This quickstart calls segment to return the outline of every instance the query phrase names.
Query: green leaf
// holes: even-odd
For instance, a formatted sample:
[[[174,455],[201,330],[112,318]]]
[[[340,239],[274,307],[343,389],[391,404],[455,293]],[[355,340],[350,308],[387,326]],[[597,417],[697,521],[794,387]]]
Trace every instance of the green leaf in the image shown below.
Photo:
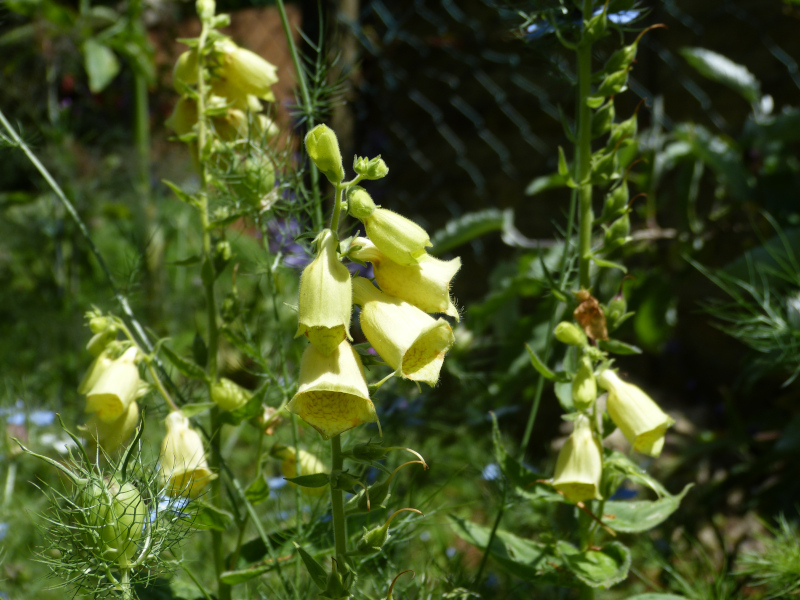
[[[595,255],[592,255],[591,259],[598,267],[607,268],[617,269],[623,272],[623,273],[627,273],[627,268],[620,263],[600,258]]]
[[[227,227],[240,219],[247,214],[245,211],[237,211],[223,218],[217,219],[211,221],[208,226],[210,229]]]
[[[258,477],[245,489],[245,496],[252,505],[257,505],[267,500],[270,494],[269,486],[263,474],[259,473]]]
[[[185,417],[190,418],[199,415],[212,408],[216,405],[214,402],[206,402],[204,403],[195,403],[182,405],[180,408],[181,412]]]
[[[192,266],[200,263],[202,259],[200,255],[193,255],[182,260],[172,261],[168,261],[166,264],[174,266]]]
[[[330,476],[325,473],[318,473],[316,474],[299,476],[292,478],[284,478],[288,481],[303,487],[316,488],[323,487],[330,482]]]
[[[208,355],[208,350],[202,336],[196,332],[193,341],[192,349],[195,362],[204,369],[207,367]]]
[[[603,508],[603,523],[607,525],[616,531],[626,533],[636,533],[646,531],[663,523],[679,506],[682,499],[693,485],[689,483],[677,496],[667,495],[657,500],[611,501],[606,502]]]
[[[605,483],[606,475],[613,476],[619,484],[625,479],[629,479],[634,482],[651,489],[660,497],[668,496],[670,494],[659,481],[654,478],[643,469],[631,461],[629,457],[618,451],[612,451],[607,449],[604,451],[603,470]],[[606,497],[611,497],[615,492],[618,486],[612,486],[609,490],[604,486],[603,493]]]
[[[167,180],[162,180],[163,183],[168,186],[175,195],[179,200],[188,204],[192,206],[197,206],[197,200],[192,196],[183,191],[178,185]]]
[[[760,97],[760,83],[747,68],[734,62],[722,55],[707,49],[694,47],[681,49],[681,53],[688,63],[706,78],[726,86],[740,94],[744,98],[751,103],[756,103]]]
[[[234,521],[233,515],[227,511],[201,501],[193,501],[191,505],[197,508],[193,514],[192,526],[197,529],[208,529],[224,531],[231,527]]]
[[[567,568],[583,583],[593,588],[607,588],[621,582],[627,577],[631,562],[630,549],[618,542],[612,542],[599,550],[593,550],[581,551],[573,545],[563,541],[558,541],[556,545],[556,551]]]
[[[568,177],[570,172],[567,160],[562,146],[558,146],[558,174],[563,177]]]
[[[228,585],[233,585],[240,584],[259,576],[273,568],[273,565],[261,565],[242,570],[226,571],[221,574],[220,579],[222,582]]]
[[[629,598],[626,600],[688,600],[683,596],[666,593],[642,593]]]
[[[614,354],[623,355],[635,355],[642,354],[642,350],[636,346],[614,339],[610,339],[608,340],[599,340],[598,345],[601,350]]]
[[[246,404],[234,410],[223,412],[221,418],[224,423],[232,425],[238,425],[243,421],[248,420],[260,414],[263,410],[262,405],[263,393],[254,393]]]
[[[162,345],[161,350],[170,363],[172,363],[180,373],[187,377],[207,381],[207,375],[204,369],[192,362],[181,357],[166,345]]]
[[[88,38],[82,45],[82,49],[84,56],[84,64],[89,80],[89,88],[92,93],[99,93],[107,87],[120,71],[120,64],[115,54],[109,47],[93,38]]]
[[[563,581],[563,575],[559,572],[563,567],[562,561],[553,552],[551,546],[524,539],[502,529],[498,529],[489,549],[490,555],[502,566],[514,575],[527,580],[536,580],[541,583],[554,583]],[[455,533],[465,541],[480,549],[485,549],[489,543],[491,529],[460,518],[453,515],[448,515]]]
[[[327,574],[324,568],[305,550],[295,542],[293,542],[294,545],[301,557],[313,581],[321,590],[325,590],[327,586]]]
[[[557,173],[541,176],[536,178],[529,183],[524,193],[529,196],[533,196],[545,191],[552,189],[567,187],[569,178],[568,176],[561,175]]]
[[[220,330],[225,339],[249,357],[253,359],[260,364],[264,361],[263,360],[257,348],[246,339],[243,334],[235,330],[226,327]]]
[[[524,466],[518,461],[509,455],[502,444],[500,431],[496,416],[492,411],[492,436],[495,459],[509,484],[514,487],[516,492],[527,498],[558,502],[564,502],[564,498],[549,485],[541,481],[545,478],[540,474],[530,470]]]
[[[533,366],[542,376],[551,381],[564,383],[572,381],[570,377],[566,372],[555,372],[549,369],[530,346],[526,344],[526,347],[530,356],[531,362]]]
[[[444,228],[437,231],[430,237],[433,245],[429,252],[435,255],[441,254],[489,233],[502,230],[505,218],[505,212],[498,209],[488,209],[483,211],[468,213],[449,221]]]

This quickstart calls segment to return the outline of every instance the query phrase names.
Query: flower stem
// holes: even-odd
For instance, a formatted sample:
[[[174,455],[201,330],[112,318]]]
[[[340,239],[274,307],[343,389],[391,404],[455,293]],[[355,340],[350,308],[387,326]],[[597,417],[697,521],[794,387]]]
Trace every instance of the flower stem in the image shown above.
[[[347,550],[347,544],[346,521],[342,491],[331,488],[331,496],[332,516],[334,535],[334,542],[337,564],[337,568],[341,573],[345,573],[345,557]],[[343,464],[343,458],[340,435],[336,435],[331,439],[332,461],[332,467],[331,472],[341,471]]]
[[[591,165],[591,110],[587,103],[591,90],[591,76],[592,44],[587,40],[582,40],[577,47],[578,89],[577,105],[576,109],[578,122],[577,141],[575,152],[575,179],[579,186],[579,285],[583,290],[591,287],[590,271],[593,216],[592,209],[592,187],[590,179]],[[583,0],[583,18],[586,22],[591,18],[593,4],[592,0]]]

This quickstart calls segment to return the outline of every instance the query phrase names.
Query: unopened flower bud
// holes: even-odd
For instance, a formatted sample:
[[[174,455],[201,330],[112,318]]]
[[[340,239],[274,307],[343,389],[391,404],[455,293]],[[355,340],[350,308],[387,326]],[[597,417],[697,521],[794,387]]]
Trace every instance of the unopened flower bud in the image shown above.
[[[272,161],[265,157],[250,157],[237,163],[235,170],[235,178],[230,186],[237,197],[249,205],[259,207],[267,194],[275,187],[275,169]]]
[[[352,286],[349,270],[339,261],[338,242],[331,230],[325,229],[317,239],[318,252],[316,258],[304,269],[300,283],[299,310],[299,321],[296,336],[305,335],[323,355],[331,355],[345,338],[351,339],[349,335],[349,326],[352,309]]]
[[[179,136],[184,136],[192,132],[198,120],[197,105],[193,99],[182,97],[177,102],[170,117],[165,121],[165,125]]]
[[[197,49],[192,49],[182,53],[176,62],[173,72],[173,82],[177,91],[181,91],[179,84],[190,86],[197,83],[198,68],[197,59]]]
[[[107,348],[97,356],[91,364],[80,383],[77,390],[79,394],[87,394],[95,384],[101,375],[114,361],[110,353],[111,348]]]
[[[602,499],[600,492],[600,485],[602,473],[602,447],[593,432],[588,418],[580,414],[574,422],[574,429],[559,453],[552,484],[555,488],[563,493],[566,498],[572,502],[578,502],[595,499]]]
[[[331,183],[338,184],[344,179],[344,170],[338,142],[335,132],[324,124],[320,124],[307,133],[305,140],[305,146],[310,158]]]
[[[434,319],[414,306],[385,294],[364,278],[356,277],[353,281],[353,301],[362,307],[360,318],[362,331],[377,352],[401,377],[427,383],[433,387],[437,383],[445,355],[455,342],[451,326],[443,319]]]
[[[98,334],[104,332],[108,330],[114,326],[114,322],[112,318],[101,316],[94,316],[89,321],[89,328],[93,334]]]
[[[116,328],[108,328],[94,335],[87,344],[86,348],[88,352],[94,356],[99,356],[116,338]]]
[[[134,431],[139,422],[139,410],[138,405],[134,400],[127,409],[117,420],[110,422],[106,422],[100,419],[95,415],[83,426],[79,428],[89,441],[103,449],[106,453],[110,454],[114,452],[126,442]]]
[[[169,495],[195,497],[217,476],[209,469],[202,441],[198,433],[190,428],[190,421],[179,410],[169,413],[165,421],[167,431],[161,447],[160,467],[159,474],[161,484]]]
[[[390,516],[384,525],[376,527],[370,530],[365,529],[362,537],[357,546],[356,552],[363,554],[369,554],[378,552],[389,539],[389,525],[396,515],[402,512],[408,511],[423,515],[417,509],[405,508],[397,511]]]
[[[197,13],[201,20],[205,21],[211,19],[214,15],[216,11],[216,6],[214,0],[196,0],[196,7]]]
[[[389,171],[388,167],[384,161],[379,156],[372,159],[369,159],[365,157],[355,157],[353,167],[355,172],[364,179],[371,180],[381,179],[387,175]]]
[[[637,452],[656,457],[659,456],[663,447],[666,430],[676,422],[670,416],[663,412],[655,402],[637,386],[621,380],[615,372],[607,369],[599,375],[599,384],[608,391],[607,409],[610,416]]]
[[[565,344],[576,346],[587,346],[587,338],[584,332],[576,325],[570,322],[561,322],[555,327],[554,334],[557,340]]]
[[[355,186],[348,193],[349,213],[363,222],[368,237],[383,254],[391,260],[401,265],[418,265],[426,254],[425,248],[431,246],[430,238],[424,229],[409,219],[387,209],[377,207],[371,197],[363,188]]]
[[[135,346],[127,350],[124,354],[105,368],[87,394],[87,400],[86,411],[96,413],[97,418],[108,423],[117,420],[137,397],[140,383],[139,372],[135,362],[138,350]]]
[[[295,448],[283,446],[282,454],[281,471],[284,477],[288,479],[320,473],[330,473],[330,470],[319,458],[303,449],[298,449],[299,459],[295,453]],[[321,496],[327,493],[329,486],[315,487],[315,488],[300,486],[299,488],[302,493],[309,496]],[[297,485],[290,481],[289,484],[294,486]],[[300,468],[298,472],[297,466],[299,461]]]
[[[224,411],[233,411],[245,405],[252,397],[251,393],[238,385],[229,379],[223,377],[211,386],[211,399]]]
[[[591,359],[587,356],[583,356],[580,360],[577,372],[572,382],[572,398],[575,408],[580,411],[588,410],[594,403],[597,397],[597,388]]]
[[[376,422],[377,418],[374,406],[370,398],[361,360],[347,341],[343,340],[335,351],[328,356],[319,351],[314,344],[310,344],[306,349],[301,360],[298,391],[286,407],[289,412],[296,414],[319,432],[325,440],[363,423]]]

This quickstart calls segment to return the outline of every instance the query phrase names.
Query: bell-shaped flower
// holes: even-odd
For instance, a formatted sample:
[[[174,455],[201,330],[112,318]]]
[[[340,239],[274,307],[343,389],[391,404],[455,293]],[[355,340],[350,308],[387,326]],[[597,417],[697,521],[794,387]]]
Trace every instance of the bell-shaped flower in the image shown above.
[[[92,445],[96,445],[103,449],[106,453],[111,454],[124,444],[131,436],[139,422],[139,405],[134,401],[129,406],[125,413],[116,420],[111,422],[104,422],[95,415],[83,426],[79,428]]]
[[[300,449],[296,454],[294,448],[286,447],[282,453],[281,470],[284,477],[288,479],[301,476],[313,475],[319,473],[329,473],[330,470],[319,458],[303,449]],[[329,486],[315,487],[311,487],[299,486],[301,493],[310,496],[321,496],[327,493]],[[297,485],[292,482],[288,482],[293,486]]]
[[[364,423],[377,422],[377,417],[374,406],[370,398],[361,360],[348,342],[344,339],[331,355],[326,356],[313,344],[308,345],[301,360],[298,391],[287,406],[287,410],[299,416],[318,431],[325,440]]]
[[[352,309],[352,286],[349,270],[339,261],[338,242],[331,230],[325,229],[317,238],[318,255],[303,271],[300,283],[299,308],[299,323],[296,337],[304,334],[323,355],[331,355],[340,345],[345,338],[351,339],[349,335],[349,326]]]
[[[252,395],[249,391],[241,387],[229,379],[223,377],[217,382],[212,385],[210,394],[212,401],[216,403],[222,411],[230,411],[235,410],[245,405],[251,399]]]
[[[217,82],[221,84],[220,88],[227,90],[229,94],[214,92],[219,95],[234,100],[251,95],[265,100],[274,101],[274,96],[271,86],[278,82],[277,67],[273,65],[255,53],[238,46],[230,40],[225,39],[215,44],[215,52],[220,63],[219,68],[212,71],[212,90]]]
[[[428,313],[444,313],[459,320],[459,314],[449,294],[451,280],[461,267],[461,261],[458,257],[448,261],[443,261],[426,254],[420,257],[420,263],[413,265],[402,265],[390,259],[368,239],[360,237],[353,240],[351,247],[361,247],[350,252],[351,257],[372,263],[375,279],[383,291],[387,294],[405,301]]]
[[[363,332],[378,354],[402,377],[435,386],[446,354],[454,344],[454,336],[450,325],[443,319],[435,319],[411,304],[385,294],[364,278],[356,277],[353,281],[353,301],[361,307],[360,323]]]
[[[663,412],[655,402],[637,386],[623,381],[611,369],[605,369],[598,378],[599,385],[608,391],[607,409],[611,418],[637,452],[656,457],[660,455],[664,444],[665,431],[676,422],[670,416]]]
[[[87,394],[86,411],[96,413],[97,418],[108,423],[116,420],[127,411],[131,403],[137,398],[140,383],[139,372],[135,362],[138,351],[137,347],[131,347],[104,369]]]
[[[355,186],[348,193],[348,209],[350,214],[363,222],[368,237],[381,251],[388,258],[401,265],[414,265],[419,264],[426,254],[425,248],[431,246],[430,238],[424,229],[412,221],[388,209],[377,207],[371,197],[363,188]]]
[[[165,422],[167,431],[161,447],[160,465],[159,476],[161,485],[165,488],[165,492],[173,496],[188,496],[194,498],[217,476],[209,469],[202,441],[198,433],[190,428],[190,421],[179,411],[174,411],[168,415]]]
[[[91,364],[80,383],[77,390],[79,394],[86,394],[91,390],[102,374],[114,361],[110,354],[111,348],[106,348],[101,354],[97,356]]]
[[[595,499],[602,499],[599,489],[602,475],[602,447],[592,430],[589,419],[584,415],[579,415],[574,422],[573,432],[567,440],[559,453],[552,482],[553,486],[564,494],[566,498],[572,502],[578,502]]]
[[[341,153],[335,132],[324,124],[320,124],[309,131],[305,138],[306,150],[311,160],[330,182],[338,185],[344,178],[344,171]]]

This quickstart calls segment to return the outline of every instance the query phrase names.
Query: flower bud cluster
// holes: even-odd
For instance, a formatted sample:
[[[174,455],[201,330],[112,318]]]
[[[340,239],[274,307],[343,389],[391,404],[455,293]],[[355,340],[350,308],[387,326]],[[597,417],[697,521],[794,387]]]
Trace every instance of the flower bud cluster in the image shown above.
[[[361,330],[380,357],[401,377],[435,386],[446,355],[455,342],[450,323],[427,313],[443,313],[458,319],[458,312],[449,294],[450,281],[460,267],[460,258],[442,262],[426,253],[431,243],[427,232],[413,221],[376,205],[365,189],[343,182],[344,170],[336,134],[325,125],[318,125],[307,134],[305,144],[310,158],[323,174],[341,191],[348,189],[347,212],[363,223],[367,236],[353,239],[346,255],[355,261],[372,263],[378,287],[363,277],[351,278],[349,271],[341,262],[341,247],[335,230],[324,229],[315,240],[316,257],[303,272],[300,285],[298,336],[304,335],[310,342],[301,360],[298,392],[288,404],[288,410],[297,414],[327,439],[365,422],[377,421],[360,358],[351,346],[350,319],[354,302],[361,307],[360,320]],[[381,178],[389,172],[384,160],[355,157],[356,180]],[[338,206],[335,221],[338,225]]]

